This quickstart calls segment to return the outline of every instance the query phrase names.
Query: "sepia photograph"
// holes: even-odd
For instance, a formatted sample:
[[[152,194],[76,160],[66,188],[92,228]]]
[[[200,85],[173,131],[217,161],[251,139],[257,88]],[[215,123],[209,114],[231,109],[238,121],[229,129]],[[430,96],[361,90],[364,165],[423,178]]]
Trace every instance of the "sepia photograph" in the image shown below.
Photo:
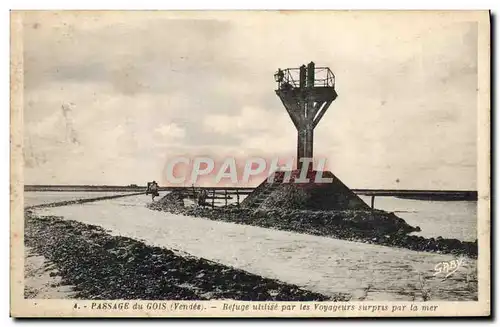
[[[490,316],[490,13],[486,11],[11,11],[11,315],[15,317],[355,317]]]

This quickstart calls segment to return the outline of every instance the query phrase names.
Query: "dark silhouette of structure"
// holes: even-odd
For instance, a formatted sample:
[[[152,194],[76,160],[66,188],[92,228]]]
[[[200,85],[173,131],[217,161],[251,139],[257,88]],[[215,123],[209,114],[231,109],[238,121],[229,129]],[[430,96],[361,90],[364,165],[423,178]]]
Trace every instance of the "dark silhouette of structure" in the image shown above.
[[[158,196],[159,196],[159,187],[155,180],[152,182],[148,182],[147,185],[146,195],[150,194],[152,195],[152,199],[154,202],[154,198]]]
[[[315,67],[314,62],[310,62],[307,66],[303,65],[299,68],[288,68],[283,70],[279,69],[275,74],[275,81],[279,84],[275,91],[281,100],[287,111],[298,132],[297,157],[297,168],[301,170],[301,158],[313,158],[313,133],[314,129],[337,96],[335,89],[335,76],[328,67]]]
[[[303,65],[299,68],[279,69],[274,76],[278,86],[275,91],[285,107],[298,132],[297,157],[297,169],[290,171],[290,181],[286,180],[284,171],[275,171],[272,181],[266,179],[250,194],[243,200],[242,207],[251,208],[268,208],[297,209],[318,211],[325,210],[370,210],[369,206],[336,177],[331,171],[316,171],[312,170],[313,148],[313,131],[337,96],[335,89],[335,77],[329,68],[325,67],[316,68],[314,62],[310,62],[307,66]],[[306,168],[309,182],[298,184],[297,179]],[[316,182],[314,177],[318,173],[331,182]],[[309,158],[311,163],[307,167],[303,167],[302,158]]]

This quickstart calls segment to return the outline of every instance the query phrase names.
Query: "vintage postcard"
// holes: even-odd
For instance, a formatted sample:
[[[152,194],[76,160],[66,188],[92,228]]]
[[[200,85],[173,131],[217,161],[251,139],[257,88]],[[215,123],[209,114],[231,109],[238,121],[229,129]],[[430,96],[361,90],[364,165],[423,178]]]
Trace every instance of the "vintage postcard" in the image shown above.
[[[15,317],[367,317],[490,316],[490,15],[489,11],[11,11],[11,315]]]

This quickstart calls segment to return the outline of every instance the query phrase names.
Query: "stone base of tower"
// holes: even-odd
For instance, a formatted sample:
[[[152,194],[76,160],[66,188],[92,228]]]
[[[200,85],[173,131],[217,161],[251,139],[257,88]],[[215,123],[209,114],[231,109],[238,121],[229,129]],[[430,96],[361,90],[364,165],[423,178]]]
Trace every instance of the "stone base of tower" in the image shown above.
[[[258,186],[242,203],[242,207],[250,208],[271,209],[277,208],[284,209],[292,209],[311,210],[315,211],[322,210],[368,210],[371,208],[335,176],[332,172],[328,171],[319,172],[320,176],[324,179],[331,179],[331,182],[318,182],[316,178],[318,171],[309,171],[307,177],[310,182],[298,183],[301,170],[295,170],[290,172],[281,171],[275,172],[273,182],[269,182],[267,179]],[[287,172],[290,176],[289,181],[285,180]]]

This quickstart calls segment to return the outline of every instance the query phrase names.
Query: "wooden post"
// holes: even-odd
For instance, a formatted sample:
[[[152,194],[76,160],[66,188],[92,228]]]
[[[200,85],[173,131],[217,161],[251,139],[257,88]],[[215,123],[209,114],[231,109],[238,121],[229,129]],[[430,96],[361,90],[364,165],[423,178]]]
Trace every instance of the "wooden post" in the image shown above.
[[[240,204],[240,199],[238,189],[236,189],[237,203],[238,208]]]
[[[224,190],[225,200],[225,204],[226,208],[228,204],[228,198],[226,197],[228,197],[227,193],[227,189]]]
[[[214,209],[214,205],[215,193],[215,189],[212,189],[212,209]]]
[[[375,197],[373,194],[371,197],[371,208],[373,211],[374,207],[374,203]]]

